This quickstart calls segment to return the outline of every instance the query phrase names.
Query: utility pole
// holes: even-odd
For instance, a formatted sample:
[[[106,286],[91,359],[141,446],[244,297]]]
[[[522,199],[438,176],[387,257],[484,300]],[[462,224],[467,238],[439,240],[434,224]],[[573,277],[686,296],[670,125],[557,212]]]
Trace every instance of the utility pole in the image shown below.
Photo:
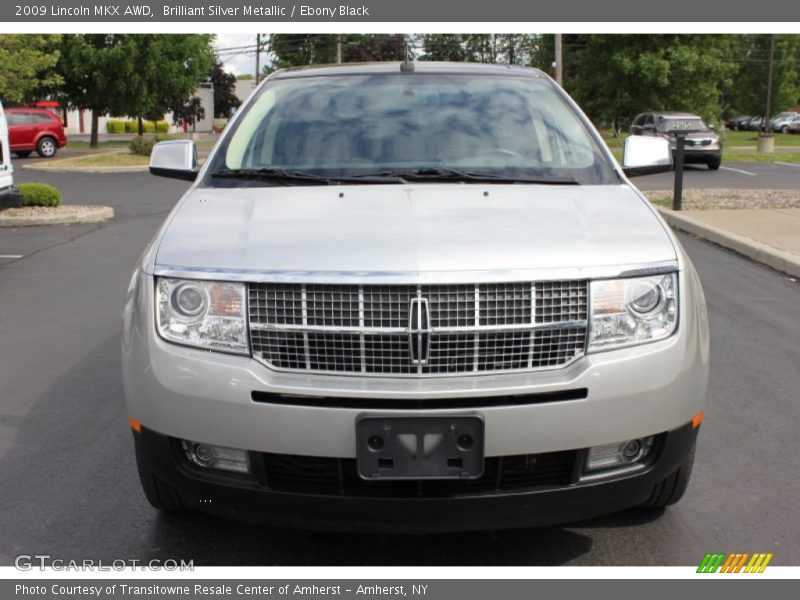
[[[770,40],[770,46],[768,70],[767,100],[764,127],[764,133],[770,133],[769,125],[770,119],[772,97],[773,77],[774,61],[775,39],[775,34],[772,34]]]
[[[260,61],[261,39],[261,34],[257,34],[256,47],[255,80],[255,84],[257,87],[259,82],[260,76]]]
[[[337,35],[336,52],[336,63],[338,64],[342,64],[342,48],[341,35]]]
[[[770,119],[771,115],[772,91],[774,60],[775,38],[775,34],[771,34],[770,41],[770,47],[768,71],[766,110],[762,124],[762,130],[758,136],[757,145],[757,152],[761,152],[770,153],[774,152],[774,137],[771,132]]]
[[[562,34],[555,34],[555,74],[556,82],[563,87],[563,57]]]

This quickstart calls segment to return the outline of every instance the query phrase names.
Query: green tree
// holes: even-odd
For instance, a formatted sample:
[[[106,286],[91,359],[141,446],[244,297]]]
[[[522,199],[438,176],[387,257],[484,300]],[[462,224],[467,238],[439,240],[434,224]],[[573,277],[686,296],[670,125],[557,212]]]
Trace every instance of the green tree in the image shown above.
[[[337,63],[337,45],[340,45],[342,62],[398,61],[405,59],[406,39],[403,34],[350,34],[346,35],[328,34],[272,34],[269,39],[268,49],[271,54],[272,62],[263,70],[267,73],[277,69],[298,66]]]
[[[143,120],[160,120],[167,110],[182,109],[202,81],[206,80],[214,63],[212,44],[214,36],[193,34],[126,35],[124,42],[136,67],[125,88],[123,113],[138,119],[140,136],[144,133]]]
[[[100,114],[123,114],[125,111],[128,86],[134,75],[135,67],[125,35],[103,34],[79,34],[77,35],[64,35],[61,41],[57,69],[64,82],[61,88],[61,94],[69,107],[92,110],[90,147],[98,147],[98,125]]]
[[[715,35],[580,35],[570,37],[564,51],[569,57],[565,62],[565,82],[568,90],[594,120],[612,124],[616,130],[630,121],[637,113],[649,110],[684,110],[697,113],[710,121],[717,121],[721,115],[721,92],[736,71],[736,66],[731,60],[729,36]]]
[[[5,34],[0,36],[0,97],[7,103],[25,102],[39,99],[56,86],[62,83],[62,77],[55,69],[59,56],[60,35],[31,35]]]
[[[264,68],[268,71],[289,67],[336,63],[337,35],[329,34],[272,34],[269,39],[267,47],[272,56],[271,64]]]
[[[214,87],[214,116],[218,118],[224,118],[229,116],[232,109],[238,108],[241,102],[234,92],[237,78],[234,74],[225,72],[223,69],[221,61],[216,60],[212,66],[209,78]]]
[[[441,34],[422,36],[423,52],[423,60],[467,61],[472,62],[513,64],[529,66],[533,63],[534,55],[538,48],[540,36],[529,34]]]
[[[733,36],[732,47],[733,58],[738,66],[735,83],[725,90],[725,103],[730,108],[729,112],[763,115],[766,111],[766,104],[770,42],[771,34]],[[800,35],[792,34],[775,35],[772,101],[772,114],[797,106],[800,102],[800,77],[798,73],[800,66]]]
[[[465,36],[458,34],[432,34],[420,36],[423,48],[423,54],[419,60],[434,61],[447,61],[460,62],[468,60],[468,54],[466,46]]]

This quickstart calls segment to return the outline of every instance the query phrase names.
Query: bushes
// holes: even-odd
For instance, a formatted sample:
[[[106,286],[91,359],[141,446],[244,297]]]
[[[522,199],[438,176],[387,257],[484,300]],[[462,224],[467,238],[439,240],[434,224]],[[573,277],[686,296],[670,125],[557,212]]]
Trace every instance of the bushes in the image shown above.
[[[138,134],[138,121],[134,120],[114,120],[110,119],[106,121],[106,131],[110,134]],[[145,133],[167,133],[169,130],[169,123],[165,120],[155,122],[149,121],[144,121],[143,125]]]
[[[126,129],[126,125],[124,121],[118,120],[107,120],[106,123],[106,127],[107,133],[112,134],[124,134]]]
[[[131,142],[129,146],[130,152],[135,155],[150,156],[154,145],[159,141],[157,137],[145,138],[141,136],[136,136]]]
[[[23,199],[23,206],[37,206],[54,207],[59,206],[62,202],[62,194],[58,189],[48,184],[42,183],[21,183],[17,185]]]

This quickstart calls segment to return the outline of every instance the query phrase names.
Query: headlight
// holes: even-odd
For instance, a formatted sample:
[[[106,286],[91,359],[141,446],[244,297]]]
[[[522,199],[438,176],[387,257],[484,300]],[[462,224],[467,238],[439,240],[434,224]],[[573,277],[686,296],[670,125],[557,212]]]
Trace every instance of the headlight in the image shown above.
[[[219,282],[158,278],[156,283],[157,327],[160,335],[168,341],[203,348],[245,354],[249,353],[245,312],[245,289],[242,283]]]
[[[597,351],[644,343],[663,339],[670,336],[675,330],[678,318],[677,273],[639,278],[591,281],[591,318],[588,351]]]

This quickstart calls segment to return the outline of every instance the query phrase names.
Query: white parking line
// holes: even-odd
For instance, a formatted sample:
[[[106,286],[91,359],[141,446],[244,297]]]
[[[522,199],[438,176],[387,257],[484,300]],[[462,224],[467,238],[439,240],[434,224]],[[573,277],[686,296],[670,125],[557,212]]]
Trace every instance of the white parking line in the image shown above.
[[[0,259],[18,259],[23,257],[23,255],[0,255]]]
[[[751,176],[757,176],[757,174],[752,172],[747,171],[735,168],[728,167],[724,166],[721,166],[720,169],[737,172],[743,174]]]
[[[775,164],[783,165],[785,166],[796,167],[800,168],[800,164],[796,163],[790,163],[778,161],[775,161]]]

